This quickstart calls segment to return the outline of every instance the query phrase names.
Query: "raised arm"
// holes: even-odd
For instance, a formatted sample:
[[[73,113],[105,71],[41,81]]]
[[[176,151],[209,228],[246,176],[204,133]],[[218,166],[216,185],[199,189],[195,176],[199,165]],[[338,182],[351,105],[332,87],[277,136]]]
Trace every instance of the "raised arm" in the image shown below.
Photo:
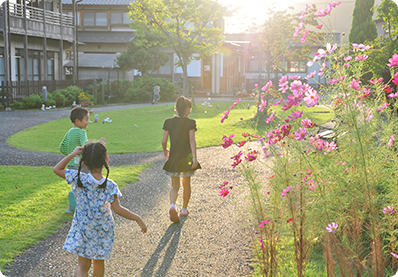
[[[192,166],[191,168],[194,169],[198,166],[197,156],[196,145],[195,133],[195,129],[193,129],[189,131],[189,136],[190,146],[193,157]]]
[[[83,149],[83,147],[78,147],[80,146],[76,147],[74,151],[67,156],[62,159],[53,169],[53,172],[60,177],[65,179],[65,169],[69,162],[76,156],[81,154]]]
[[[131,220],[136,221],[139,226],[140,226],[141,230],[142,233],[146,233],[147,229],[146,225],[145,224],[140,216],[134,213],[122,206],[121,207],[119,199],[115,194],[114,196],[114,200],[111,204],[112,208],[116,214],[117,214],[127,219]]]

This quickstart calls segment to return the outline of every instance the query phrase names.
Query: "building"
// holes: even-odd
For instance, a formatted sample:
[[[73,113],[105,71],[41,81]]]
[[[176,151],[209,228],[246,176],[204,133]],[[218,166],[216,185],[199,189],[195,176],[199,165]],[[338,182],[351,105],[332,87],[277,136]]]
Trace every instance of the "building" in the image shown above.
[[[63,66],[66,55],[66,49],[72,45],[74,38],[74,34],[73,17],[63,14],[61,1],[45,0],[46,1],[36,0],[7,0],[1,4],[0,25],[2,37],[0,37],[0,82],[22,81],[55,80],[65,79],[65,75],[63,70]]]

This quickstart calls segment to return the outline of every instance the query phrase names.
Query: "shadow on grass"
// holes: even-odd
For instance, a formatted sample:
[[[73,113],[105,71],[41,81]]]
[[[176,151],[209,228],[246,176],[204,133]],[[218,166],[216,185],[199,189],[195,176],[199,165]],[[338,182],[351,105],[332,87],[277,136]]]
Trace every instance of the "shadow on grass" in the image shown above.
[[[175,256],[180,238],[181,232],[183,225],[187,218],[188,217],[182,217],[180,223],[174,223],[170,225],[161,239],[157,247],[145,265],[142,272],[140,276],[142,277],[151,276],[166,276],[167,273]],[[156,273],[157,274],[153,274],[160,255],[162,251],[169,242],[168,247],[164,255],[164,258]]]

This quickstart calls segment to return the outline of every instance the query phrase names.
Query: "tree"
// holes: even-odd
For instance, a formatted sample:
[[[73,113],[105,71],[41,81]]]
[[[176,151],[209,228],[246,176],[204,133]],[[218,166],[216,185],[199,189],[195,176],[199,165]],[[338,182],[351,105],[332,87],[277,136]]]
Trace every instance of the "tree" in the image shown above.
[[[177,65],[181,67],[183,72],[183,91],[184,95],[188,95],[187,82],[187,67],[191,61],[206,57],[214,53],[222,43],[223,37],[223,30],[220,22],[227,13],[226,8],[219,3],[208,0],[142,0],[131,3],[129,7],[130,11],[129,16],[133,21],[130,27],[135,30],[135,34],[139,42],[143,44],[151,43],[145,37],[148,32],[159,39],[157,42],[152,42],[152,44],[173,49],[178,58]],[[194,56],[194,54],[199,54],[199,56]]]
[[[377,36],[377,31],[376,26],[372,18],[373,12],[374,0],[356,0],[353,12],[353,17],[351,29],[349,35],[349,43],[363,43],[367,40],[369,41],[374,40]]]
[[[369,58],[365,62],[367,69],[372,72],[375,77],[380,77],[385,70],[388,59],[392,57],[392,55],[398,52],[398,7],[396,3],[390,0],[384,0],[376,9],[377,18],[380,18],[384,20],[383,28],[386,32],[386,36],[381,36],[377,38],[371,42],[372,47],[369,51]]]
[[[157,70],[162,66],[165,65],[168,60],[168,55],[160,50],[160,47],[154,46],[150,43],[146,45],[140,42],[138,43],[136,37],[127,45],[127,50],[121,53],[117,58],[117,63],[120,68],[127,71],[137,69],[141,74],[143,76],[147,74],[152,75],[153,72]],[[148,35],[146,39],[152,42],[152,39]]]

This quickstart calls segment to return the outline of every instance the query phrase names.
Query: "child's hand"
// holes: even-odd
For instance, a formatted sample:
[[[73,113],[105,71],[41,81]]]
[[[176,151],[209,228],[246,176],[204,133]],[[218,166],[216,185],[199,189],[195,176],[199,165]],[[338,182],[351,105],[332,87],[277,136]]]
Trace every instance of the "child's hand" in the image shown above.
[[[137,223],[140,227],[141,229],[141,231],[144,235],[147,231],[147,228],[145,224],[142,219],[138,221],[137,222]]]
[[[198,165],[199,164],[196,158],[193,158],[191,169],[195,169]]]
[[[78,146],[73,150],[73,153],[72,151],[71,155],[76,156],[81,154],[83,150],[84,147]]]
[[[164,152],[164,157],[168,158],[169,156],[169,149],[166,149]]]

